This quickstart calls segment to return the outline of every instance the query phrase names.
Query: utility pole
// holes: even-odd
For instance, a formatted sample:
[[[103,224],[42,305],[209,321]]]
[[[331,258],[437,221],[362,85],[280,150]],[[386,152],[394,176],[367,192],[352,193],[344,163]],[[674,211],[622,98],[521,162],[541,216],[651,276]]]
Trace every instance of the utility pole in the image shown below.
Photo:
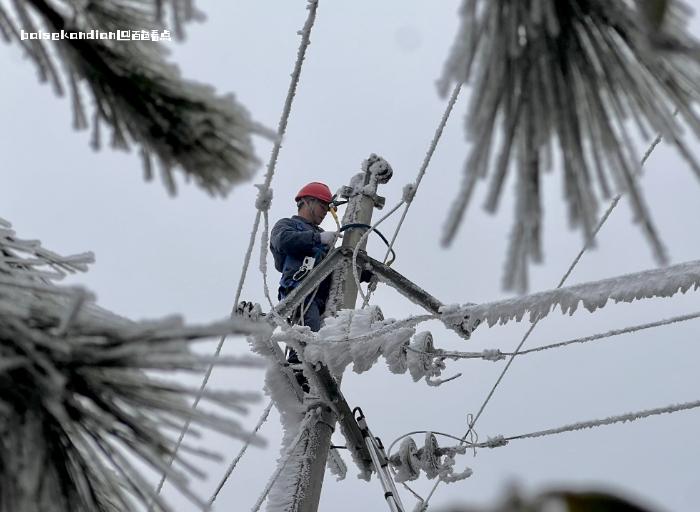
[[[289,489],[296,496],[288,512],[317,512],[332,433],[337,419],[329,407],[323,407],[322,412],[309,427],[309,434],[303,444],[290,457],[299,457],[300,464],[287,464],[291,470],[299,469],[294,488]],[[354,224],[370,225],[374,208],[382,208],[385,200],[377,195],[377,186],[389,181],[392,175],[392,169],[385,160],[373,154],[363,163],[363,171],[353,177],[349,186],[343,187],[340,194],[349,200],[343,219],[343,226]],[[330,293],[326,308],[326,315],[333,314],[339,309],[354,309],[358,292],[356,284],[353,278],[352,261],[348,261],[333,272]],[[342,247],[354,250],[366,229],[356,228],[345,231]]]

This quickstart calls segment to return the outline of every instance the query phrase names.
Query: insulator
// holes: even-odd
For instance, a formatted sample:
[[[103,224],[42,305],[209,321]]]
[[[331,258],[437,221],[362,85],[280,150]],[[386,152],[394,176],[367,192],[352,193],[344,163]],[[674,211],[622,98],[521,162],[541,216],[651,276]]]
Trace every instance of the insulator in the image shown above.
[[[432,432],[427,432],[425,436],[425,442],[421,456],[421,466],[430,480],[439,474],[441,468],[440,457],[438,454],[439,446],[435,437]]]
[[[421,462],[416,445],[412,438],[405,438],[402,442],[399,448],[398,459],[398,469],[396,477],[396,481],[400,483],[402,482],[415,480],[420,476]]]
[[[433,366],[433,358],[429,353],[434,352],[434,348],[432,334],[428,331],[416,334],[410,344],[410,350],[407,351],[407,366],[414,381],[418,381],[429,373]]]

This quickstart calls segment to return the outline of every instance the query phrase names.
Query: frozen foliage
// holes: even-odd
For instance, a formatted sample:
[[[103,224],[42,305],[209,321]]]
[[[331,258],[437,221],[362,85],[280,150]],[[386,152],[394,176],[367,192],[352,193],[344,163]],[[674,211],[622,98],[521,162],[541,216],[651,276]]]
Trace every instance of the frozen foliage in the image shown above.
[[[465,453],[467,446],[463,445],[449,448],[440,448],[433,432],[426,432],[424,446],[418,450],[414,440],[408,436],[401,442],[398,453],[390,457],[389,461],[396,470],[395,480],[400,483],[418,479],[422,470],[430,480],[438,476],[441,481],[449,483],[467,478],[473,474],[470,467],[459,473],[454,473],[455,455]]]
[[[182,21],[198,17],[191,0],[153,0],[142,2],[123,0],[94,0],[90,2],[70,2],[70,9],[61,9],[46,0],[16,0],[12,3],[16,20],[4,9],[4,0],[0,2],[0,33],[8,42],[15,40],[27,53],[38,69],[40,80],[51,82],[57,95],[64,95],[64,81],[57,69],[56,60],[62,65],[73,103],[74,129],[85,129],[92,123],[93,134],[92,147],[97,150],[101,145],[100,125],[107,125],[112,131],[111,145],[116,148],[127,149],[132,141],[138,145],[143,158],[146,179],[152,179],[152,156],[156,159],[165,185],[171,194],[176,192],[173,169],[177,168],[211,194],[225,195],[237,182],[249,179],[258,165],[251,139],[253,133],[272,135],[250,119],[249,114],[231,95],[218,96],[211,87],[182,79],[178,67],[165,61],[166,49],[158,42],[143,44],[103,39],[61,39],[50,43],[55,55],[39,40],[20,40],[20,29],[35,33],[41,28],[49,32],[101,31],[144,30],[150,34],[156,18],[163,18],[163,4],[169,4],[177,33],[181,33]],[[84,108],[86,91],[94,107],[90,122]]]
[[[349,310],[341,310],[336,317],[327,317],[324,325],[318,333],[313,333],[305,329],[294,328],[289,331],[275,336],[276,341],[296,339],[305,343],[304,358],[309,363],[323,363],[334,376],[341,376],[347,366],[352,364],[355,373],[362,373],[368,370],[376,363],[381,355],[392,373],[405,373],[408,369],[414,381],[424,378],[429,385],[438,385],[444,381],[432,379],[439,376],[445,367],[443,359],[435,352],[430,333],[425,332],[415,335],[414,325],[426,319],[422,316],[399,321],[391,319],[384,320],[378,307],[372,306],[365,309]]]
[[[213,360],[191,352],[190,345],[200,339],[232,333],[270,333],[268,325],[241,320],[230,320],[203,326],[185,326],[177,316],[157,321],[133,322],[93,305],[91,294],[79,288],[58,287],[52,280],[86,268],[92,254],[62,257],[42,248],[39,242],[18,239],[6,221],[0,221],[0,413],[0,511],[79,512],[135,510],[137,502],[145,503],[153,499],[154,510],[171,510],[159,497],[152,496],[152,488],[134,464],[135,460],[158,471],[167,471],[171,482],[186,496],[199,505],[205,505],[189,488],[188,475],[202,475],[186,457],[177,456],[175,469],[166,469],[175,444],[174,437],[185,421],[247,440],[249,434],[228,414],[218,415],[191,408],[188,400],[198,391],[160,376],[174,372],[203,372]],[[254,393],[210,391],[203,398],[230,411],[244,413],[249,402],[258,398]],[[261,367],[259,357],[221,358],[219,364],[243,367]],[[212,459],[219,456],[187,445],[187,452]]]
[[[446,306],[441,309],[442,320],[447,324],[452,326],[464,323],[466,328],[471,328],[485,320],[490,327],[497,323],[504,324],[513,320],[520,321],[528,313],[530,322],[536,321],[546,316],[558,305],[565,314],[573,314],[580,304],[590,312],[605,306],[609,300],[616,302],[629,302],[645,298],[672,296],[679,292],[684,293],[691,289],[696,290],[700,285],[700,260],[621,276],[537,293],[525,296],[473,306],[469,305],[462,307],[454,305]]]
[[[538,262],[543,259],[541,239],[543,174],[560,159],[571,226],[582,230],[587,240],[592,240],[600,198],[609,198],[614,192],[627,193],[636,217],[660,262],[667,259],[635,180],[639,160],[632,143],[629,128],[633,125],[644,140],[658,133],[678,150],[700,177],[700,169],[682,138],[682,127],[687,124],[695,135],[700,133],[700,117],[692,105],[700,99],[700,55],[698,43],[688,32],[689,7],[681,1],[667,2],[664,13],[652,22],[644,5],[659,2],[542,0],[515,4],[510,0],[464,0],[460,13],[461,25],[441,80],[440,91],[445,96],[451,84],[470,83],[472,91],[465,126],[472,147],[464,168],[464,178],[445,226],[444,243],[452,242],[479,180],[491,179],[484,207],[491,212],[497,211],[511,166],[516,176],[516,207],[504,281],[506,289],[527,287],[527,260]],[[673,109],[678,109],[680,119],[674,118]]]

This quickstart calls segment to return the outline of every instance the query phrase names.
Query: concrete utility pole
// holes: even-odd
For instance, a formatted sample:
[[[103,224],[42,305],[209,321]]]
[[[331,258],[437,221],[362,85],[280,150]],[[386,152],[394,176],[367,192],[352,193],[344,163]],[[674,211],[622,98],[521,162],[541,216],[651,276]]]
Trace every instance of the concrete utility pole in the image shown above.
[[[324,408],[314,425],[310,426],[308,441],[303,445],[304,453],[299,455],[304,458],[296,488],[298,499],[292,511],[297,512],[317,512],[332,432],[337,419],[329,409]],[[341,195],[349,200],[343,219],[343,226],[350,224],[361,224],[370,225],[374,207],[382,208],[385,200],[377,195],[377,186],[389,181],[392,175],[392,169],[385,160],[373,154],[363,164],[363,172],[354,176],[349,186],[343,188]],[[351,260],[334,272],[326,312],[333,314],[339,309],[354,309],[358,291],[352,275]],[[351,249],[356,247],[366,229],[357,228],[345,231],[342,246]]]

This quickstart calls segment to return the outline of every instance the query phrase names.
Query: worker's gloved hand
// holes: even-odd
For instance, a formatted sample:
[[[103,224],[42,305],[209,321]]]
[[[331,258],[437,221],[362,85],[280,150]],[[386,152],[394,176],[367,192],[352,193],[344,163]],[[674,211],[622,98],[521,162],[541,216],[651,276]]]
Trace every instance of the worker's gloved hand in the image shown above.
[[[323,245],[329,245],[333,243],[336,237],[336,232],[333,232],[325,231],[321,233],[320,234],[320,240]]]

